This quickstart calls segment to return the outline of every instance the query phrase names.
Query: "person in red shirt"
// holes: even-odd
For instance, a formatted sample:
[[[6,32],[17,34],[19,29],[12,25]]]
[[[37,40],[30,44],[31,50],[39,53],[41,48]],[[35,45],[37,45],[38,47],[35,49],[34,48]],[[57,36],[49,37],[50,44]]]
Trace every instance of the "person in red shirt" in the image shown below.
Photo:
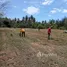
[[[51,31],[51,27],[48,27],[48,40],[50,40]]]

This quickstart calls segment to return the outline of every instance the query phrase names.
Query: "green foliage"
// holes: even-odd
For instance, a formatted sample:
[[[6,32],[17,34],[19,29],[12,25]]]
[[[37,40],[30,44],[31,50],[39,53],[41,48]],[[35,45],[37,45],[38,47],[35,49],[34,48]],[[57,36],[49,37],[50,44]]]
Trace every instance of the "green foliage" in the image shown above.
[[[61,27],[58,29],[62,30],[65,30],[65,27]]]
[[[29,18],[26,14],[26,16],[21,19],[23,20],[18,19],[20,18],[11,19],[6,17],[4,18],[0,17],[0,27],[9,27],[18,28],[22,27],[27,28],[32,28],[45,29],[49,27],[50,24],[53,30],[54,29],[67,29],[67,18],[66,17],[61,20],[53,20],[53,19],[48,21],[48,23],[46,20],[41,22],[37,22],[36,19],[31,15]]]
[[[38,27],[38,29],[43,29],[44,28],[42,24],[39,24]]]
[[[37,28],[38,24],[37,21],[36,23],[32,23],[32,28]]]

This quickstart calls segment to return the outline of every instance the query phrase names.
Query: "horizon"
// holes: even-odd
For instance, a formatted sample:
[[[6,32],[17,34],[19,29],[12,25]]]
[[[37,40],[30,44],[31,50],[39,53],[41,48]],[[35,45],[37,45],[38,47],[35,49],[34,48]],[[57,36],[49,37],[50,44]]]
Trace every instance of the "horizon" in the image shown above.
[[[56,21],[56,20],[62,20],[62,19],[67,18],[66,16],[62,18],[59,19],[49,19],[49,20],[47,20],[45,19],[45,20],[38,21],[35,17],[33,16],[36,19],[36,22],[42,22],[43,21],[49,22],[50,20],[55,20]],[[20,18],[16,18],[16,17],[15,18],[9,18],[8,16],[7,18],[12,20],[16,18],[16,19],[22,20],[23,17],[25,17],[24,15],[23,17],[20,19]],[[6,18],[6,16],[2,18]],[[30,16],[28,16],[29,18]]]

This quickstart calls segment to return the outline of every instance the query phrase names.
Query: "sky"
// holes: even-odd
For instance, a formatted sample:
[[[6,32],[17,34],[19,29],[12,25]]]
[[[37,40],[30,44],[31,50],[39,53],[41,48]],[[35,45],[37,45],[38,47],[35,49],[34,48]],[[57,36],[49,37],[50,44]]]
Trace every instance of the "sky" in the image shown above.
[[[9,0],[10,2],[9,2],[9,6],[6,12],[6,15],[8,18],[15,18],[16,17],[16,18],[19,18],[22,19],[23,16],[29,15],[28,16],[33,15],[36,18],[37,21],[43,21],[43,20],[47,20],[47,21],[51,19],[55,19],[56,20],[56,19],[61,19],[65,17],[67,17],[67,0]],[[3,0],[0,0],[0,1],[3,1]],[[4,1],[5,1],[5,0]]]

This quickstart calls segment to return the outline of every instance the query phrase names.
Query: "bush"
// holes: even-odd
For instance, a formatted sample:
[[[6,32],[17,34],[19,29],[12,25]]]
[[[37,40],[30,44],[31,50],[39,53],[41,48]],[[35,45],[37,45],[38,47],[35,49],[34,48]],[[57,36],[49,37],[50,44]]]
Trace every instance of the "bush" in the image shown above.
[[[62,30],[65,30],[65,27],[61,27],[58,29]]]
[[[39,30],[44,28],[42,24],[39,24],[37,28],[39,29]]]

